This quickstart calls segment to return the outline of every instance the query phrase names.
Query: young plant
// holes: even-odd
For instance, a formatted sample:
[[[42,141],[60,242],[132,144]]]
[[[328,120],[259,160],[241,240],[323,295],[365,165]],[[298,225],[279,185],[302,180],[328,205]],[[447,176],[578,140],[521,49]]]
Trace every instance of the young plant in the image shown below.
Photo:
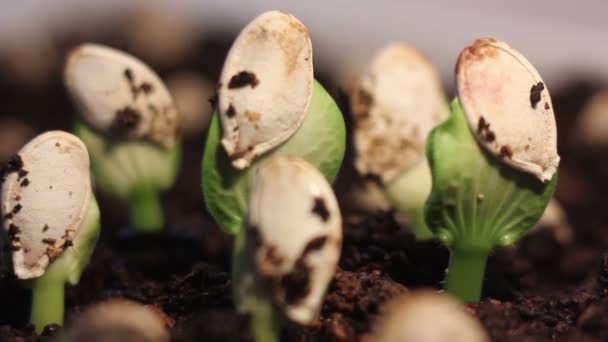
[[[86,309],[77,316],[73,322],[68,322],[68,326],[61,341],[66,342],[97,341],[135,341],[158,342],[169,342],[170,338],[167,326],[175,323],[170,317],[152,306],[122,299],[111,299],[94,305]]]
[[[171,187],[175,181],[181,160],[181,150],[177,135],[180,119],[172,98],[162,81],[151,69],[135,58],[115,49],[95,44],[82,44],[70,53],[64,71],[65,84],[80,113],[80,117],[77,121],[75,131],[87,146],[91,155],[91,166],[96,185],[102,190],[129,203],[131,220],[136,230],[144,232],[157,232],[164,227],[163,213],[159,197],[161,192]]]
[[[421,341],[430,342],[489,342],[490,340],[480,323],[457,301],[445,294],[440,294],[430,290],[417,290],[390,301],[383,309],[380,317],[374,325],[369,338],[369,342],[417,342]]]
[[[442,90],[441,83],[432,65],[417,50],[400,43],[393,43],[378,53],[367,70],[361,77],[351,96],[351,107],[355,122],[354,129],[355,167],[362,176],[371,176],[375,177],[390,203],[398,210],[409,215],[414,233],[420,239],[431,238],[432,234],[425,224],[423,210],[425,201],[431,190],[431,177],[424,151],[426,138],[431,129],[444,120],[448,114],[447,102]]]
[[[321,307],[326,289],[334,274],[340,254],[342,239],[342,221],[336,198],[326,179],[314,166],[297,157],[276,156],[270,159],[257,169],[249,199],[249,209],[244,234],[238,235],[235,247],[233,277],[235,300],[239,309],[252,315],[251,328],[256,341],[270,342],[279,340],[281,323],[284,317],[299,324],[309,324],[315,319]]]
[[[258,16],[240,33],[229,52],[222,71],[218,91],[218,109],[214,115],[209,129],[202,166],[202,179],[205,202],[216,222],[229,234],[239,234],[247,208],[251,178],[260,162],[269,156],[286,155],[299,156],[314,165],[331,181],[337,174],[343,158],[345,146],[345,127],[342,115],[336,104],[320,84],[314,80],[312,58],[312,44],[307,30],[301,22],[286,12],[271,11]]]
[[[64,313],[64,287],[66,283],[76,285],[93,252],[99,232],[99,210],[90,185],[89,157],[86,147],[76,136],[60,131],[51,131],[38,136],[23,147],[9,162],[2,173],[1,206],[6,241],[12,253],[12,263],[15,276],[26,286],[31,287],[33,292],[31,314],[31,322],[35,325],[36,331],[41,332],[46,325],[53,323],[62,324]]]
[[[505,43],[492,39],[479,39],[463,50],[459,57],[456,68],[458,98],[452,102],[452,113],[448,120],[433,130],[428,138],[427,151],[432,173],[433,188],[426,204],[426,220],[435,235],[447,245],[451,252],[447,273],[446,290],[464,301],[478,301],[480,297],[487,256],[495,247],[511,245],[538,221],[551,197],[557,181],[556,173],[558,165],[556,124],[549,93],[536,70],[523,56]]]
[[[287,317],[298,322],[309,322],[317,311],[327,282],[335,267],[334,254],[340,249],[334,226],[340,221],[334,197],[329,197],[329,186],[319,181],[318,173],[302,161],[297,162],[277,156],[296,156],[313,165],[329,180],[334,180],[342,161],[345,147],[345,127],[342,115],[334,101],[314,79],[312,59],[312,44],[307,30],[301,22],[287,12],[271,11],[258,16],[238,36],[227,56],[218,85],[218,108],[212,120],[208,135],[203,162],[203,188],[206,205],[217,222],[226,232],[236,235],[232,274],[235,301],[239,310],[252,314],[252,330],[258,341],[278,340],[279,321],[277,308],[282,308]],[[272,190],[273,200],[265,193],[249,193],[253,178],[263,161],[273,159],[263,174],[260,170],[258,191]],[[321,238],[306,249],[318,227],[326,227],[327,240]],[[254,247],[250,231],[260,231],[260,244]],[[311,195],[320,196],[318,205],[303,209],[300,203],[313,204]],[[269,254],[271,265],[262,262],[262,253]],[[317,258],[327,263],[317,270]],[[282,172],[284,168],[295,171],[292,175]],[[268,203],[275,203],[276,211],[267,207]],[[272,249],[268,243],[276,243],[279,249]],[[290,227],[303,227],[292,231],[283,231]],[[299,187],[310,187],[306,193]],[[277,185],[269,184],[269,176]],[[244,222],[248,211],[249,222]],[[275,226],[282,221],[285,226]],[[310,223],[310,216],[317,220]],[[272,221],[273,216],[281,221]]]

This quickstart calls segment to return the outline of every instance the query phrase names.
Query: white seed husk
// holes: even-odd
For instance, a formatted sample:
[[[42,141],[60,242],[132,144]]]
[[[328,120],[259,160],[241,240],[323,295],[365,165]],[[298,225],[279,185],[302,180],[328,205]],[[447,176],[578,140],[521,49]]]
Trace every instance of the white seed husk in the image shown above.
[[[355,166],[362,175],[377,175],[386,184],[424,158],[424,148],[427,136],[430,130],[446,118],[449,111],[439,78],[432,64],[416,49],[401,43],[393,43],[384,48],[376,55],[368,68],[361,76],[351,95],[351,107],[355,122],[354,128]]]
[[[288,13],[276,11],[271,11],[260,15],[244,28],[235,41],[227,57],[221,73],[218,91],[218,105],[223,131],[222,144],[232,161],[233,166],[239,169],[247,168],[254,159],[285,141],[296,131],[303,121],[311,100],[314,80],[312,58],[312,45],[308,31],[300,21]]]
[[[66,342],[73,342],[87,341],[96,342],[131,341],[167,342],[171,340],[166,325],[166,315],[157,309],[131,301],[122,299],[113,299],[104,302],[98,303],[84,310],[68,327],[66,333]]]
[[[247,225],[248,242],[253,248],[257,276],[261,284],[265,284],[276,306],[290,319],[301,324],[310,323],[318,314],[328,285],[336,269],[342,243],[342,220],[336,198],[330,186],[320,172],[302,159],[281,156],[273,158],[262,165],[258,170],[253,182],[250,198]]]
[[[105,134],[136,139],[144,139],[161,145],[167,148],[173,146],[180,123],[180,117],[170,94],[162,81],[155,72],[136,58],[121,51],[101,45],[86,43],[75,48],[69,55],[64,71],[64,80],[67,88],[80,113],[88,125]]]
[[[466,311],[462,305],[447,295],[437,293],[431,290],[417,290],[392,300],[387,304],[372,331],[369,342],[416,342],[420,341],[431,342],[488,342],[489,340],[480,323]]]
[[[474,131],[478,141],[492,154],[514,168],[530,174],[544,182],[549,181],[557,170],[560,158],[557,153],[557,132],[555,118],[549,92],[537,71],[523,55],[505,43],[492,38],[477,40],[463,50],[459,57],[456,68],[457,89],[459,98],[468,119],[470,128]]]
[[[23,147],[15,158],[22,161],[22,166],[19,170],[14,169],[7,173],[1,191],[1,200],[4,227],[9,236],[15,275],[20,279],[29,279],[41,276],[46,270],[49,264],[69,246],[69,242],[75,238],[88,212],[91,196],[91,187],[89,165],[89,157],[86,147],[77,137],[63,131],[51,131],[38,136]]]

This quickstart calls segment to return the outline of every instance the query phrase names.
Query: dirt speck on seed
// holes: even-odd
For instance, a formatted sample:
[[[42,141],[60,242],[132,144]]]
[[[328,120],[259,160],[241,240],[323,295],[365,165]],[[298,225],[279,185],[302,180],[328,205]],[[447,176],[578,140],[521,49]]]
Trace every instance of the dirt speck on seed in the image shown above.
[[[541,93],[545,88],[543,82],[538,82],[538,83],[532,86],[530,90],[530,100],[532,108],[536,109],[536,106],[541,99]]]
[[[508,145],[504,145],[500,148],[499,155],[500,157],[505,158],[512,158],[513,154],[513,152],[512,148]]]
[[[231,104],[230,104],[226,112],[226,115],[230,118],[234,117],[236,115],[236,111],[233,105]]]
[[[315,197],[314,200],[312,211],[312,213],[317,215],[321,218],[323,222],[327,222],[330,216],[329,210],[327,208],[325,201],[322,197]]]
[[[233,76],[230,80],[228,86],[229,89],[241,88],[249,85],[252,88],[258,87],[259,81],[254,73],[247,71],[241,71]]]
[[[123,108],[116,111],[114,121],[113,120],[111,131],[118,133],[125,133],[136,129],[139,124],[141,120],[141,116],[139,112],[130,106],[127,106]]]

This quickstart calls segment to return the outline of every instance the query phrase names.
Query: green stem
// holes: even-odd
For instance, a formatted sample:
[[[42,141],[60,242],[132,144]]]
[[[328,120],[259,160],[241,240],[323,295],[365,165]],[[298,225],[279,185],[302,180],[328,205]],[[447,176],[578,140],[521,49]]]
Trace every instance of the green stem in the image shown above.
[[[259,303],[251,313],[251,328],[253,337],[256,342],[278,342],[280,339],[280,335],[281,327],[280,320],[273,306],[269,301],[264,303]]]
[[[421,241],[422,240],[426,240],[431,239],[435,236],[428,227],[425,220],[424,208],[418,208],[410,211],[412,232],[413,232],[417,240]]]
[[[476,250],[451,249],[449,264],[447,272],[446,285],[446,291],[465,302],[478,302],[480,298],[483,285],[483,281],[486,263],[489,252]]]
[[[164,222],[163,211],[158,192],[148,189],[139,189],[131,196],[130,203],[130,213],[131,221],[137,231],[144,233],[158,233],[163,230]]]
[[[37,333],[41,333],[46,325],[51,324],[63,324],[64,314],[64,282],[53,277],[48,278],[43,276],[33,281],[32,298],[32,304],[30,317],[30,321],[35,327]]]

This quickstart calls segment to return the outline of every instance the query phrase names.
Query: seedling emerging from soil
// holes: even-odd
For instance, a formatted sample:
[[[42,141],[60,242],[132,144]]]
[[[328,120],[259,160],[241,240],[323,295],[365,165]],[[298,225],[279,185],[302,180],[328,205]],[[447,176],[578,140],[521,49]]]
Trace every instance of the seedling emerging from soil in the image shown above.
[[[431,132],[426,146],[433,179],[433,189],[426,205],[426,219],[430,228],[451,250],[446,290],[464,301],[477,301],[480,297],[487,256],[495,247],[511,245],[538,221],[551,197],[557,181],[556,173],[558,164],[556,125],[549,92],[534,67],[519,53],[505,43],[492,39],[481,39],[464,49],[458,60],[456,70],[458,97],[452,104],[452,112],[450,118]]]
[[[12,253],[12,263],[15,276],[33,290],[31,321],[39,332],[49,323],[63,323],[64,305],[64,289],[65,283],[73,285],[77,284],[84,268],[87,264],[94,249],[99,232],[99,210],[91,189],[88,152],[85,146],[76,136],[60,131],[51,131],[38,136],[23,147],[9,162],[2,173],[1,205],[5,238]]]
[[[247,206],[250,182],[256,168],[261,160],[270,156],[289,155],[299,156],[314,165],[330,180],[334,179],[342,162],[345,146],[345,129],[343,117],[334,101],[314,79],[313,72],[311,39],[304,25],[294,17],[284,12],[272,11],[263,14],[256,18],[239,34],[228,55],[223,68],[218,87],[218,111],[214,114],[209,131],[204,155],[202,176],[205,201],[210,212],[222,228],[230,234],[237,234],[241,229]]]
[[[64,70],[65,84],[82,117],[76,123],[76,133],[86,144],[91,154],[91,165],[96,184],[104,191],[116,197],[129,202],[132,223],[137,230],[154,232],[162,229],[164,223],[159,194],[171,187],[176,178],[180,163],[181,151],[177,134],[180,119],[171,96],[158,76],[139,60],[118,50],[96,44],[84,44],[74,49],[70,54]]]
[[[319,312],[328,285],[335,271],[341,250],[342,238],[341,217],[336,198],[327,180],[314,166],[297,157],[277,156],[266,161],[257,170],[253,181],[244,233],[238,235],[236,244],[233,271],[234,296],[239,310],[252,314],[252,331],[256,341],[279,341],[280,322],[285,318],[300,324],[307,324],[313,321]]]
[[[67,327],[63,341],[68,342],[92,341],[99,342],[128,341],[165,342],[170,341],[167,325],[175,324],[173,320],[165,314],[152,306],[139,304],[128,300],[114,299],[96,304],[85,310]]]
[[[450,297],[430,290],[418,290],[414,292],[403,295],[389,302],[375,325],[369,340],[371,342],[416,342],[420,341],[431,342],[443,342],[447,341],[458,342],[488,342],[489,339],[480,323],[468,313],[462,305]]]
[[[432,236],[424,221],[424,204],[431,190],[431,177],[424,151],[424,147],[428,133],[448,116],[449,109],[438,77],[432,65],[416,50],[403,44],[395,43],[386,47],[376,56],[368,69],[361,77],[351,96],[351,107],[355,122],[354,135],[354,143],[356,156],[355,167],[361,175],[377,178],[391,204],[398,210],[407,213],[410,217],[414,233],[419,239],[428,238]]]

